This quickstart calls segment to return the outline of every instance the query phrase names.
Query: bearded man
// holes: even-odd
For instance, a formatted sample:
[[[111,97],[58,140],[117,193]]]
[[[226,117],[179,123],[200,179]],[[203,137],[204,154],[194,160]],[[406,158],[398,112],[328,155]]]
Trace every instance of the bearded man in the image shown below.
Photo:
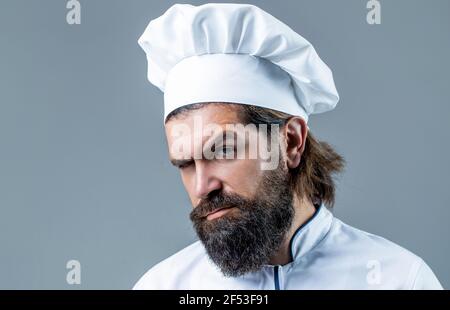
[[[335,201],[335,175],[343,170],[344,160],[328,143],[317,141],[308,129],[309,115],[333,110],[339,98],[330,69],[319,57],[310,43],[276,18],[253,5],[212,3],[199,6],[175,4],[160,17],[151,21],[138,42],[147,54],[149,81],[164,92],[164,120],[170,160],[180,171],[182,180],[193,207],[190,218],[200,240],[152,267],[135,285],[134,289],[440,289],[441,285],[429,267],[422,259],[405,249],[385,239],[356,229],[335,218],[331,211]]]

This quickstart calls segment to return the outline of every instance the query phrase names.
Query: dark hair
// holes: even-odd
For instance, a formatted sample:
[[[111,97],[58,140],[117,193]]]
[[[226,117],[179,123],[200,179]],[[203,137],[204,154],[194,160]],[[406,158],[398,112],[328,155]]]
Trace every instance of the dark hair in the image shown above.
[[[333,207],[335,200],[335,183],[334,176],[343,171],[345,164],[344,158],[335,151],[331,145],[326,142],[317,140],[309,130],[308,132],[300,165],[290,171],[294,190],[300,198],[308,198],[314,203],[321,201],[329,207]],[[267,124],[269,129],[271,124],[278,124],[283,127],[292,115],[286,113],[245,104],[235,104],[216,102],[209,102],[207,103],[197,103],[184,106],[173,111],[166,117],[166,122],[171,118],[181,115],[193,110],[201,108],[206,104],[214,104],[231,107],[238,107],[239,113],[242,123]]]

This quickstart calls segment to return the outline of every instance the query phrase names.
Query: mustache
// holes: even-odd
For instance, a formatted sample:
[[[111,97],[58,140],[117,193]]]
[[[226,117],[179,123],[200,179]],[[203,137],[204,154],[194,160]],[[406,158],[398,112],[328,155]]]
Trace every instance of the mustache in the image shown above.
[[[245,205],[250,201],[238,195],[234,194],[227,194],[220,192],[211,197],[201,200],[199,204],[191,211],[190,215],[190,219],[195,222],[204,218],[208,215],[207,214],[219,209],[225,208],[229,208],[234,207],[242,210]]]

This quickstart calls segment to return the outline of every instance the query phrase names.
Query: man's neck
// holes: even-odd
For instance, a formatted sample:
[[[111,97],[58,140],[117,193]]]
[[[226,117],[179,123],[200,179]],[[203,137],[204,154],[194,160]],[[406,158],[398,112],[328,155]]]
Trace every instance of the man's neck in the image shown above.
[[[308,199],[300,200],[296,198],[294,200],[294,207],[293,205],[295,211],[293,221],[291,226],[285,237],[283,242],[280,248],[277,252],[271,259],[269,263],[272,265],[283,265],[287,264],[292,261],[291,253],[290,248],[290,242],[295,233],[299,227],[307,221],[313,216],[315,212],[315,208],[312,202]]]

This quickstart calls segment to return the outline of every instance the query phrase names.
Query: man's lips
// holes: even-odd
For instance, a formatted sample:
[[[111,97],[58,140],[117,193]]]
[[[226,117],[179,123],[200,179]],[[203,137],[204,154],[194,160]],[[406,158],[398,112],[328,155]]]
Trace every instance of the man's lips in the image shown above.
[[[222,207],[224,208],[219,208],[207,213],[205,217],[206,217],[207,220],[212,220],[216,218],[220,217],[228,212],[234,208],[235,207]]]

